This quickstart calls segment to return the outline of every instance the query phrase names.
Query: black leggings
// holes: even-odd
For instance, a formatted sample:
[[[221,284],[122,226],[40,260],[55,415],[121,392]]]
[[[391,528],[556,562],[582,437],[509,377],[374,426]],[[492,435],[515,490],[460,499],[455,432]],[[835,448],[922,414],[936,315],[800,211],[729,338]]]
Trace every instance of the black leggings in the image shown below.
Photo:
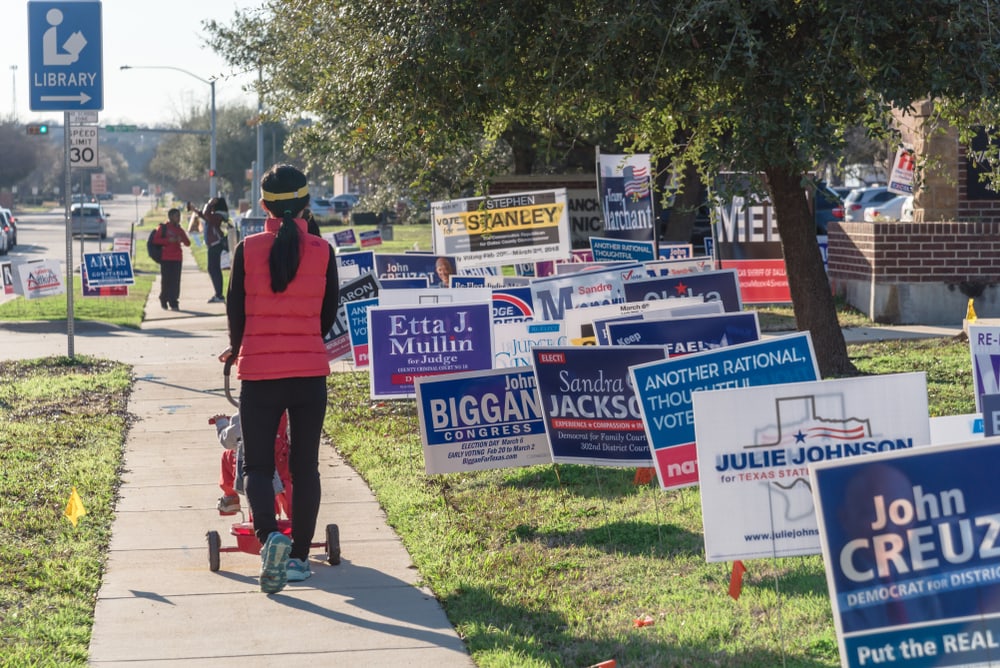
[[[274,491],[272,481],[274,473],[274,443],[282,413],[287,409],[289,417],[289,466],[292,484],[292,558],[307,559],[315,530],[321,496],[318,456],[320,438],[327,405],[326,378],[321,376],[257,381],[243,381],[240,390],[240,420],[245,453],[244,472],[246,480],[246,493],[253,515],[255,533],[262,544],[277,529],[274,507]]]

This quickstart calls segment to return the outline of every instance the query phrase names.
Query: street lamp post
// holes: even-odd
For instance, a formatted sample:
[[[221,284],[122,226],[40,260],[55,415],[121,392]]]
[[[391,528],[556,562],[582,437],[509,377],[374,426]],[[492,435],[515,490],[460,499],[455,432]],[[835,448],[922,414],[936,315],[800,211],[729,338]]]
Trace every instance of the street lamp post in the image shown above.
[[[211,91],[210,126],[210,164],[209,169],[210,191],[210,197],[214,198],[217,194],[217,174],[216,170],[217,162],[216,104],[215,79],[208,80],[182,68],[171,66],[139,66],[121,65],[120,70],[137,69],[164,69],[178,71],[188,75],[210,86]]]

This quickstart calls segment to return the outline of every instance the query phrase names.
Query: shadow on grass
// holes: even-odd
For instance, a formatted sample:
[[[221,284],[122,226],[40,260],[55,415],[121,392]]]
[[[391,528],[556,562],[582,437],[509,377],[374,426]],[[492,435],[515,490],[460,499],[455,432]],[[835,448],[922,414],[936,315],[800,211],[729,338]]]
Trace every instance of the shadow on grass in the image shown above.
[[[588,547],[613,555],[634,556],[649,556],[657,558],[671,558],[679,556],[704,557],[702,535],[672,524],[656,524],[648,522],[623,520],[604,524],[590,528],[561,531],[538,531],[526,525],[520,525],[512,531],[520,540],[540,540],[551,546],[565,546]]]
[[[581,637],[572,633],[572,622],[555,610],[504,603],[490,590],[474,587],[462,589],[440,599],[451,621],[463,636],[474,659],[481,661],[490,656],[498,666],[502,658],[524,664],[563,666],[588,666],[612,659],[629,668],[661,668],[665,666],[761,666],[794,666],[802,668],[828,667],[836,663],[803,656],[795,656],[764,649],[741,647],[730,653],[719,650],[719,640],[708,631],[702,641],[682,643],[665,627],[655,625],[638,630],[632,628],[631,620],[622,620],[621,628],[610,629],[607,637]],[[593,616],[602,616],[603,610],[593,610]]]

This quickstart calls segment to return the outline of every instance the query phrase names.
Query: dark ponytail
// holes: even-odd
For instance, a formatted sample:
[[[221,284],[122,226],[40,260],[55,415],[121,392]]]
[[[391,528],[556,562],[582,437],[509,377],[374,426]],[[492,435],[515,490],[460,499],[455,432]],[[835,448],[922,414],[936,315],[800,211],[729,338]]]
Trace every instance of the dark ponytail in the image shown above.
[[[269,254],[269,265],[272,291],[278,293],[283,292],[295,277],[300,263],[300,232],[294,220],[295,216],[308,206],[309,200],[306,177],[301,171],[290,165],[275,165],[262,177],[261,184],[263,206],[275,217],[281,216],[282,221]]]

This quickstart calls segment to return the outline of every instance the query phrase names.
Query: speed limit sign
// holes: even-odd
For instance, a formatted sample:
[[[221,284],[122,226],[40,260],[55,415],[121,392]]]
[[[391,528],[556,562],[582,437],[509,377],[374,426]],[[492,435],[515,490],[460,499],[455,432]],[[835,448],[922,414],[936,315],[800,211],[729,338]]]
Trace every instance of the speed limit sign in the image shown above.
[[[71,167],[98,167],[98,128],[94,126],[70,126],[70,138],[69,159]]]

